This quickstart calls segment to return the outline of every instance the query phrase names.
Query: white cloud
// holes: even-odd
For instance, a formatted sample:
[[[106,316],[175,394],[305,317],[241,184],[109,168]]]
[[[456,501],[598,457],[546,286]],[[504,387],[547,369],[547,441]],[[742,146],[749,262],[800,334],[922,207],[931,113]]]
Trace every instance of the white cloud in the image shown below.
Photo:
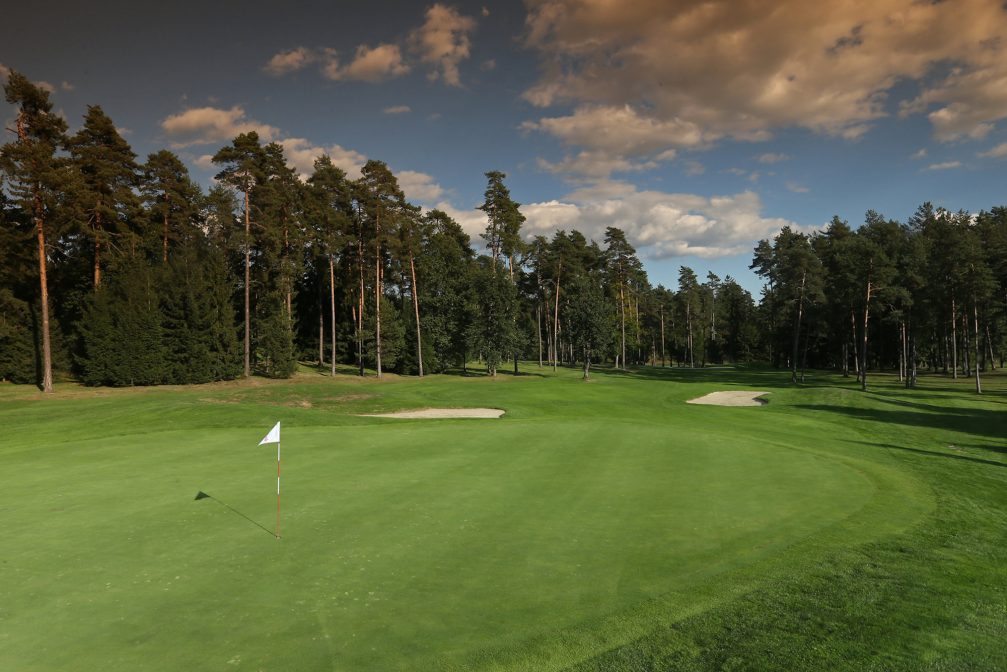
[[[2,63],[0,63],[0,82],[5,82],[9,76],[11,71],[9,67],[6,66]]]
[[[296,170],[302,179],[306,179],[314,170],[314,161],[323,154],[327,154],[331,158],[333,165],[344,170],[350,179],[356,179],[360,177],[360,169],[367,160],[366,156],[354,150],[344,148],[337,144],[326,147],[316,145],[304,138],[288,138],[278,141],[284,150],[284,154],[288,164]]]
[[[707,141],[698,125],[676,119],[662,120],[642,115],[629,105],[618,107],[580,107],[571,116],[543,118],[536,122],[529,121],[522,124],[521,129],[546,132],[559,138],[568,144],[604,151],[620,155],[638,155],[655,153],[670,147],[697,147]]]
[[[1003,143],[985,152],[978,154],[978,156],[986,158],[1001,158],[1007,156],[1007,143]]]
[[[781,153],[764,153],[757,157],[757,162],[770,165],[789,160],[791,156]]]
[[[428,75],[431,80],[442,79],[446,85],[460,86],[459,63],[470,56],[471,43],[469,35],[476,27],[475,19],[462,15],[453,8],[437,3],[427,9],[425,23],[411,35],[411,41],[422,62],[434,65],[434,70]]]
[[[653,169],[659,164],[655,161],[636,162],[613,156],[604,152],[583,151],[573,156],[567,156],[559,162],[553,163],[543,159],[538,159],[538,166],[542,169],[552,173],[563,174],[572,174],[576,176],[594,180],[605,178],[614,173],[637,172]]]
[[[213,156],[212,154],[203,154],[192,160],[193,164],[205,170],[211,170],[215,168],[215,165],[212,160]]]
[[[709,197],[653,191],[638,191],[623,183],[606,183],[596,192],[592,189],[583,189],[562,199],[530,204],[521,208],[526,217],[526,235],[549,235],[558,229],[576,228],[589,238],[601,241],[607,226],[614,226],[623,229],[631,243],[646,257],[657,259],[688,255],[712,258],[749,252],[757,240],[771,235],[785,225],[798,228],[794,223],[783,219],[763,217],[761,200],[755,192],[747,191],[735,195]]]
[[[60,83],[60,89],[63,91],[72,91],[76,88],[73,84],[65,80]]]
[[[323,75],[332,80],[356,80],[368,82],[378,82],[397,77],[408,73],[410,69],[403,61],[400,46],[392,44],[380,44],[373,48],[363,45],[357,47],[353,60],[347,66],[341,66],[333,51],[328,51],[327,60],[322,70]]]
[[[927,170],[936,171],[941,170],[945,170],[956,169],[962,167],[962,163],[959,161],[949,161],[945,162],[930,164],[927,168]]]
[[[312,63],[316,62],[319,57],[318,53],[305,47],[297,47],[287,51],[282,51],[274,55],[263,68],[266,73],[275,76],[280,76],[300,70]]]
[[[468,210],[460,210],[447,200],[436,203],[435,208],[444,212],[457,222],[461,227],[472,239],[473,245],[477,246],[482,242],[479,237],[485,230],[488,222],[483,211],[472,208]]]
[[[192,108],[168,117],[161,122],[161,128],[169,136],[175,139],[171,147],[180,148],[195,145],[229,142],[239,134],[255,131],[263,141],[270,142],[280,134],[278,128],[248,118],[244,109],[238,105],[227,109],[211,107]]]
[[[50,94],[54,94],[57,89],[57,87],[49,82],[48,81],[41,80],[34,83],[38,88],[42,89]]]
[[[921,160],[925,158],[928,154],[927,148],[921,148],[910,157],[911,159],[916,160]]]
[[[890,99],[898,83],[915,82],[924,86],[918,98],[902,105],[903,114],[927,113],[939,141],[984,137],[997,121],[1007,116],[1007,43],[999,38],[1007,31],[1007,10],[992,0],[958,0],[954,2],[925,2],[917,0],[858,0],[810,5],[804,0],[776,0],[769,12],[763,3],[739,3],[726,0],[636,0],[630,4],[601,0],[528,0],[526,44],[540,53],[543,74],[524,96],[539,107],[569,102],[578,107],[614,108],[628,105],[656,123],[673,121],[696,125],[703,138],[763,139],[776,129],[796,126],[849,139],[862,138],[875,120],[889,113]]]
[[[798,183],[791,181],[787,181],[785,185],[788,190],[795,193],[807,193],[811,190],[809,188]]]
[[[584,151],[557,164],[548,164],[552,169],[572,172],[587,176],[604,177],[614,171],[644,170],[656,167],[658,161],[672,160],[676,154],[675,148],[700,146],[711,138],[705,138],[696,125],[676,120],[663,121],[642,115],[628,105],[620,107],[580,107],[571,115],[523,122],[521,130],[545,132],[558,138],[568,146],[583,147]],[[631,160],[640,156],[644,161]]]
[[[383,109],[383,113],[387,115],[395,115],[406,114],[411,112],[411,108],[406,105],[399,105],[395,106],[390,106]]]
[[[444,191],[442,187],[436,183],[433,177],[425,173],[415,171],[405,170],[396,174],[399,185],[408,200],[413,200],[423,202],[433,202],[442,197]]]

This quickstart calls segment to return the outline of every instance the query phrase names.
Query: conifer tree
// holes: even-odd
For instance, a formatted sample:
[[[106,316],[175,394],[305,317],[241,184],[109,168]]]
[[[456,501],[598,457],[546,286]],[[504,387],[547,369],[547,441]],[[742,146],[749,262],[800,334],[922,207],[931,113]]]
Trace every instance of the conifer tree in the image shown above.
[[[252,131],[237,136],[230,146],[223,147],[213,157],[212,162],[224,167],[216,176],[216,179],[243,194],[244,235],[242,241],[242,247],[244,255],[244,293],[243,372],[245,377],[251,376],[251,259],[252,241],[251,218],[251,193],[261,175],[261,166],[263,158],[263,150],[256,132]]]
[[[39,307],[41,326],[41,389],[48,394],[53,391],[52,360],[48,275],[48,260],[47,232],[52,238],[51,217],[65,182],[65,174],[62,170],[62,162],[56,158],[56,150],[65,143],[66,122],[52,111],[52,104],[46,91],[36,86],[20,73],[11,71],[4,86],[6,102],[18,108],[15,124],[17,139],[0,148],[0,161],[15,201],[25,213],[29,213],[35,231],[39,284]]]
[[[129,250],[132,255],[136,253],[136,232],[131,229],[132,219],[136,217],[139,202],[133,190],[138,184],[138,167],[135,161],[136,156],[126,141],[120,135],[113,122],[98,105],[92,105],[87,108],[83,127],[67,141],[75,177],[72,196],[79,220],[79,229],[91,243],[93,250],[93,286],[96,291],[101,287],[104,255],[116,247]]]

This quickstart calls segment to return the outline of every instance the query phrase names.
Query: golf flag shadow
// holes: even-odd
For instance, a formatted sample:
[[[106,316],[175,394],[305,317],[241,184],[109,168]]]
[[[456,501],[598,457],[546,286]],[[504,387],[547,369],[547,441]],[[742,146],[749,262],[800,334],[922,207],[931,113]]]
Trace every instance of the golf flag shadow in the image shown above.
[[[200,490],[193,500],[196,501],[203,499],[211,499],[234,513],[268,533],[271,536],[275,537],[274,532],[266,528],[258,522],[213,496]]]

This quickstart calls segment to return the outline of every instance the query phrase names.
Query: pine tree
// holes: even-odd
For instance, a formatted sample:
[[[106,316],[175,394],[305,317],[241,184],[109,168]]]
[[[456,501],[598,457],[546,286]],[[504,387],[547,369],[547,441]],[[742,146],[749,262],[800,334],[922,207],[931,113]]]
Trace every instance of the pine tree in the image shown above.
[[[18,108],[16,123],[17,140],[0,148],[0,161],[15,201],[25,213],[29,213],[35,229],[39,284],[39,297],[41,324],[41,387],[44,392],[51,393],[53,388],[49,295],[47,232],[52,239],[50,219],[65,181],[62,162],[56,158],[56,149],[65,143],[66,123],[53,112],[48,93],[30,82],[23,74],[11,71],[4,87],[6,101]]]
[[[236,136],[231,145],[220,149],[213,157],[213,163],[224,166],[222,170],[216,175],[216,179],[243,194],[244,235],[241,242],[244,255],[244,289],[243,372],[245,377],[251,376],[251,257],[253,241],[251,223],[251,193],[261,175],[261,167],[263,160],[263,150],[257,134],[253,131]]]
[[[104,255],[116,247],[135,253],[138,240],[131,224],[137,213],[139,202],[133,190],[138,184],[138,167],[135,162],[136,157],[129,145],[120,135],[113,122],[98,105],[88,106],[83,127],[67,142],[75,177],[72,196],[78,213],[80,232],[91,241],[93,252],[93,286],[96,291],[101,287]]]

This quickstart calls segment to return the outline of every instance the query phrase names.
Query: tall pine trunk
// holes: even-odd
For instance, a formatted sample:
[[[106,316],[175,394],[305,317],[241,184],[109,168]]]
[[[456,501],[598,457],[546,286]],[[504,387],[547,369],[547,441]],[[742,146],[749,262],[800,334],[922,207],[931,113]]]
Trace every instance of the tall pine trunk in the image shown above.
[[[250,248],[250,227],[249,192],[246,188],[244,193],[245,199],[244,210],[245,220],[244,243],[244,332],[244,376],[249,377],[251,372],[250,363]]]
[[[53,393],[53,383],[50,332],[47,268],[47,260],[45,246],[43,208],[41,196],[36,189],[34,196],[35,218],[39,260],[40,295],[42,327],[42,356],[43,360],[42,381],[42,391],[46,393]]]
[[[362,238],[358,240],[358,256],[359,286],[358,307],[356,313],[357,350],[358,358],[359,374],[362,378],[365,374],[363,354],[363,317],[365,297],[364,266],[363,242]]]
[[[664,325],[663,304],[660,310],[660,324],[661,346],[661,365],[663,369],[666,365],[665,346],[665,334]]]
[[[957,368],[958,364],[957,341],[957,320],[956,299],[954,293],[952,293],[951,300],[951,323],[952,327],[951,348],[951,361],[952,375],[953,379],[957,380],[958,374]]]
[[[416,327],[418,372],[419,378],[424,376],[423,364],[421,330],[418,293],[418,288],[415,269],[414,257],[411,249],[409,255],[411,278],[411,291],[415,316]]]
[[[335,286],[334,277],[334,259],[330,253],[329,258],[330,301],[330,328],[331,350],[330,356],[331,364],[331,375],[334,376],[336,372],[336,361],[337,357],[336,346],[336,332],[337,334]]]
[[[376,283],[375,284],[375,342],[376,374],[379,379],[382,375],[381,356],[381,296],[383,292],[382,280],[380,230],[380,211],[377,211],[375,222],[375,243],[376,247],[375,270]]]
[[[866,392],[867,386],[867,356],[868,334],[869,308],[872,290],[872,282],[869,274],[866,286],[866,292],[863,323],[862,328],[862,340],[861,363],[862,370],[861,375],[861,389]]]
[[[560,256],[558,260],[558,264],[555,291],[555,301],[553,327],[553,352],[554,356],[553,365],[554,373],[557,369],[559,356],[558,343],[559,321],[558,317],[559,305],[560,283],[562,267],[562,257]]]
[[[806,269],[802,274],[799,298],[797,309],[796,321],[793,342],[792,371],[792,383],[798,383],[798,365],[799,343],[799,338],[803,313],[803,307],[806,277]]]
[[[978,314],[978,305],[975,295],[973,295],[974,339],[973,348],[974,346],[974,359],[973,366],[975,373],[976,394],[982,394],[979,363],[979,337]]]

